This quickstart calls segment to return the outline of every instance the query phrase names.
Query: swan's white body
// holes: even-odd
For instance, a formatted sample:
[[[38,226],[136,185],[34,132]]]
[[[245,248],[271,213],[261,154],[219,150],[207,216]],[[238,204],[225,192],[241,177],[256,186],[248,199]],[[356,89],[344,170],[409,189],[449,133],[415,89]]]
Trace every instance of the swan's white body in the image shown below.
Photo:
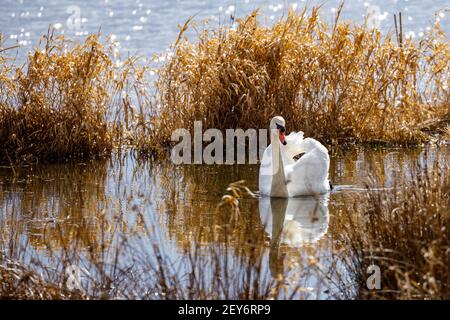
[[[286,145],[281,144],[277,134],[277,125],[284,127],[284,119],[280,117],[274,117],[271,122],[271,143],[264,152],[261,162],[259,177],[259,185],[261,196],[282,197],[284,198],[308,195],[314,195],[327,193],[330,189],[330,184],[328,178],[329,165],[330,161],[327,149],[321,143],[314,139],[310,138],[303,139],[303,132],[293,133],[285,137]],[[300,153],[305,153],[300,159],[296,160],[293,158]]]

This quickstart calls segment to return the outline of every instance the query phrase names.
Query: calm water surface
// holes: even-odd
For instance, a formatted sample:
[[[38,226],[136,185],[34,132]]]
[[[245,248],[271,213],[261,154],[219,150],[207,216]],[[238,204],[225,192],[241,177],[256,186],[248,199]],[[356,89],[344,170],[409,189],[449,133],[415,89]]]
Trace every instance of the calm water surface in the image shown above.
[[[243,16],[258,8],[260,9],[262,23],[269,24],[287,12],[288,8],[295,8],[299,11],[307,2],[309,6],[322,5],[322,18],[329,23],[333,20],[340,1],[336,0],[323,1],[319,0],[278,1],[258,0],[246,0],[240,1],[228,0],[208,1],[180,0],[158,1],[133,0],[129,1],[111,0],[74,0],[0,0],[0,31],[10,44],[18,43],[23,47],[18,52],[19,58],[23,57],[27,51],[37,44],[40,36],[46,33],[50,25],[56,27],[56,34],[63,34],[72,38],[80,38],[100,30],[105,35],[113,35],[123,54],[138,53],[150,57],[154,54],[164,52],[177,37],[179,24],[183,25],[188,18],[193,16],[198,20],[209,19],[211,28],[221,25],[232,25],[231,16],[238,17]],[[383,32],[394,31],[393,13],[403,12],[404,34],[420,37],[438,21],[447,34],[450,30],[449,5],[447,0],[354,0],[346,2],[342,16],[343,19],[362,23],[365,16],[375,17],[373,24],[378,26]],[[191,29],[187,34],[192,36],[196,33]]]
[[[197,244],[203,249],[226,243],[228,260],[237,262],[248,253],[244,248],[250,243],[261,252],[264,278],[271,279],[281,274],[294,283],[301,282],[305,291],[300,293],[300,298],[339,298],[339,289],[334,287],[333,273],[345,274],[345,268],[333,259],[336,248],[333,219],[337,210],[354,206],[354,195],[367,193],[364,187],[368,184],[387,189],[396,184],[407,183],[411,168],[416,164],[429,165],[439,160],[443,164],[448,163],[450,147],[407,149],[355,150],[331,156],[330,176],[336,190],[320,198],[304,197],[287,200],[258,199],[247,196],[240,200],[240,212],[230,229],[231,209],[218,206],[230,182],[244,179],[251,190],[257,191],[258,165],[212,166],[200,165],[174,166],[166,162],[136,161],[131,154],[118,155],[109,160],[28,167],[20,169],[15,177],[7,167],[0,168],[0,204],[2,227],[9,236],[9,254],[15,250],[27,260],[39,259],[53,268],[60,268],[53,253],[74,242],[80,252],[89,251],[94,246],[100,246],[105,237],[105,227],[102,221],[105,216],[120,222],[114,238],[110,227],[106,232],[107,244],[124,238],[138,251],[146,250],[152,243],[157,245],[168,259],[174,263],[181,260],[187,248]],[[309,260],[312,251],[320,262],[320,271],[331,276],[320,276]],[[141,237],[139,230],[145,222],[152,228],[150,237]],[[126,264],[133,254],[124,254],[119,262]],[[20,246],[28,247],[26,253],[21,252]],[[373,176],[375,172],[381,178],[374,181]]]

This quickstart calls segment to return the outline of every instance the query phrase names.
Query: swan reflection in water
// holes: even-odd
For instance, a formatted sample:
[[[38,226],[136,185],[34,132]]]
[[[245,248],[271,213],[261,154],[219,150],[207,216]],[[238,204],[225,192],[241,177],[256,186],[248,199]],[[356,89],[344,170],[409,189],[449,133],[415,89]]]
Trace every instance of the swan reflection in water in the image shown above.
[[[279,253],[280,245],[286,245],[292,248],[296,248],[306,244],[311,244],[316,242],[326,234],[329,222],[328,199],[328,195],[318,196],[320,197],[307,196],[292,198],[272,198],[268,197],[260,198],[259,203],[259,207],[261,222],[265,227],[265,231],[270,237],[270,246],[269,263],[271,272],[274,277],[283,272],[283,258]]]

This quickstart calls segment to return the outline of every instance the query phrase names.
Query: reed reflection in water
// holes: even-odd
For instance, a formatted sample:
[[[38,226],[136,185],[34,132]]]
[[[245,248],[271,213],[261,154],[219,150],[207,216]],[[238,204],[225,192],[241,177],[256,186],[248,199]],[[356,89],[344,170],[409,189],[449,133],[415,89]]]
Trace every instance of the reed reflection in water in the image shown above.
[[[411,167],[417,163],[445,162],[449,155],[449,147],[425,149],[362,150],[333,155],[330,170],[330,178],[338,188],[328,196],[287,199],[256,199],[244,196],[239,199],[239,212],[234,218],[229,207],[218,205],[230,182],[244,179],[251,190],[257,190],[258,166],[174,166],[169,163],[138,161],[130,154],[117,155],[110,160],[29,167],[20,169],[15,177],[9,168],[0,168],[0,263],[13,260],[23,261],[31,267],[39,261],[38,269],[50,275],[74,263],[82,265],[98,283],[113,282],[121,273],[123,282],[135,282],[139,285],[119,286],[110,292],[111,296],[120,293],[124,297],[169,298],[216,298],[269,297],[262,292],[270,292],[273,298],[341,298],[336,282],[350,281],[339,255],[339,244],[336,240],[340,230],[333,227],[333,218],[343,209],[351,209],[356,195],[366,192],[363,186],[372,181],[382,188],[405,183]],[[161,267],[168,272],[166,287],[161,286]],[[253,292],[249,289],[256,281],[259,289]],[[191,287],[200,284],[201,288],[194,294]],[[165,292],[165,296],[153,296],[155,292]],[[193,270],[197,270],[195,279],[191,279]],[[371,178],[376,172],[377,180]]]
[[[102,217],[106,211],[107,201],[105,191],[106,181],[108,170],[107,161],[94,161],[87,163],[81,163],[61,164],[23,168],[18,171],[16,176],[12,176],[5,170],[1,170],[0,199],[2,232],[14,232],[18,234],[14,237],[9,233],[9,239],[24,239],[37,249],[64,247],[73,242],[82,248],[98,242],[100,233]],[[18,243],[12,241],[9,248],[14,248]]]

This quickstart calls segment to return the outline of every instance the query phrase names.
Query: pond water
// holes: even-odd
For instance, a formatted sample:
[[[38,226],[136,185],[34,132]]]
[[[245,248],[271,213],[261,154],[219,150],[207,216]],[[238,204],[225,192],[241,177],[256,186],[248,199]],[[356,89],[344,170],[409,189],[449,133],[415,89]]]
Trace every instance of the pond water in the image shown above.
[[[17,52],[19,58],[23,58],[27,51],[38,44],[39,37],[47,32],[50,25],[55,26],[57,34],[63,34],[72,38],[81,38],[90,33],[101,31],[103,35],[113,35],[123,54],[137,53],[150,57],[155,54],[164,52],[176,38],[179,31],[178,26],[192,16],[197,20],[210,19],[210,28],[222,25],[231,26],[233,22],[230,17],[241,17],[258,8],[261,13],[261,22],[268,24],[285,14],[289,8],[301,9],[307,2],[309,6],[322,5],[321,16],[328,22],[333,21],[340,0],[323,1],[319,0],[278,1],[258,0],[235,1],[231,0],[207,1],[183,0],[155,1],[135,0],[131,1],[109,0],[98,0],[94,1],[80,0],[76,1],[68,0],[1,0],[0,31],[7,40],[7,44],[20,44],[22,48]],[[447,34],[450,29],[448,0],[351,0],[345,4],[341,18],[361,23],[365,16],[370,16],[372,25],[378,26],[383,32],[394,31],[394,14],[402,11],[404,34],[420,37],[438,21]],[[195,30],[190,30],[187,35],[195,35]]]
[[[439,160],[444,166],[450,155],[450,146],[409,149],[357,149],[331,155],[330,178],[336,188],[329,194],[318,198],[304,197],[289,200],[258,198],[243,196],[240,201],[238,214],[226,206],[217,207],[230,182],[241,180],[254,192],[258,189],[258,165],[196,165],[174,166],[167,162],[137,161],[131,153],[118,154],[108,160],[26,167],[18,170],[14,176],[10,168],[0,168],[0,217],[3,240],[0,247],[8,256],[19,258],[42,269],[61,270],[67,263],[81,265],[92,273],[92,252],[100,256],[107,252],[102,261],[112,263],[111,259],[123,269],[142,264],[158,263],[154,258],[160,254],[168,265],[176,265],[174,274],[181,279],[192,273],[192,265],[205,267],[219,250],[224,269],[244,277],[251,257],[260,257],[258,273],[260,285],[284,275],[288,290],[277,297],[285,298],[292,294],[288,287],[301,286],[294,297],[311,299],[318,298],[332,299],[346,297],[336,282],[347,284],[350,288],[346,295],[352,296],[354,280],[346,271],[340,257],[333,220],[338,210],[345,208],[351,211],[356,196],[367,193],[366,184],[380,188],[389,188],[396,184],[407,183],[411,169],[418,163],[424,168]],[[111,252],[126,241],[127,249],[117,257]],[[212,286],[214,275],[204,275],[205,286]],[[65,250],[71,246],[75,249],[70,256]],[[190,260],[195,250],[195,261]]]

